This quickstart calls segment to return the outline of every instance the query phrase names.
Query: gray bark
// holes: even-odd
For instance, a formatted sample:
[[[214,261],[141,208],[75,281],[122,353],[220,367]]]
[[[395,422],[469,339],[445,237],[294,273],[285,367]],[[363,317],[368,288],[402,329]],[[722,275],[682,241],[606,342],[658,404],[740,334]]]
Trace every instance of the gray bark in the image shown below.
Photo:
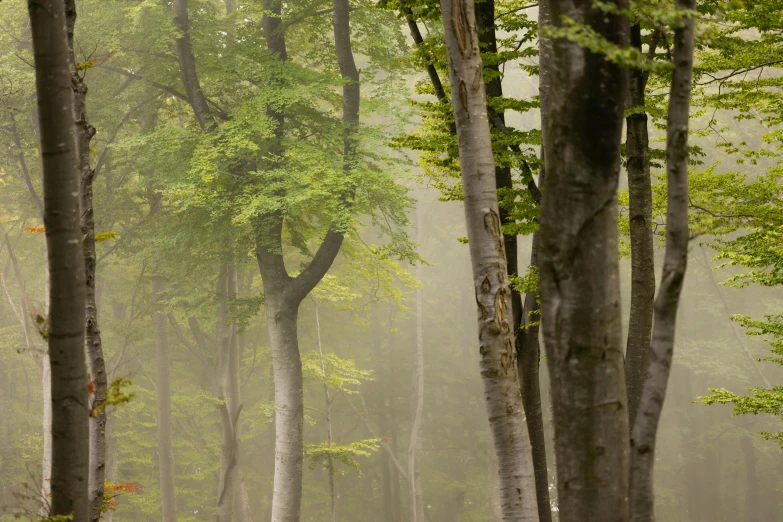
[[[504,243],[498,206],[494,159],[488,121],[485,87],[482,78],[482,65],[475,22],[473,0],[441,0],[441,6],[452,90],[452,104],[456,122],[465,212],[478,314],[480,364],[490,425],[499,462],[499,475],[503,521],[538,521],[531,451],[518,379],[511,299]]]
[[[688,244],[688,184],[687,145],[691,86],[693,69],[694,37],[694,20],[685,17],[675,31],[673,56],[674,68],[670,93],[667,123],[667,173],[668,181],[666,247],[660,287],[655,301],[653,333],[647,376],[642,392],[638,414],[632,432],[630,503],[630,518],[632,522],[651,522],[655,519],[654,508],[653,478],[656,436],[672,362],[677,311],[687,264]],[[695,9],[696,0],[675,0],[675,8],[681,12]]]
[[[175,478],[172,436],[170,364],[168,330],[167,325],[168,321],[166,313],[161,310],[155,313],[153,318],[156,342],[156,378],[155,382],[157,402],[157,427],[158,447],[159,481],[161,496],[161,514],[163,522],[177,522]],[[158,277],[152,281],[154,299],[159,299],[164,283]]]
[[[644,381],[646,377],[653,319],[653,304],[655,291],[654,252],[652,221],[652,197],[649,152],[648,119],[646,112],[636,112],[626,117],[626,139],[631,255],[631,300],[625,361],[626,381],[630,427],[634,424]],[[630,69],[627,96],[627,109],[638,109],[645,106],[645,95],[648,73],[638,69]],[[641,51],[641,27],[637,24],[630,28],[631,45]]]
[[[95,227],[93,201],[93,183],[95,173],[90,164],[90,143],[97,130],[89,123],[86,108],[86,98],[88,90],[79,72],[74,68],[72,74],[72,83],[80,180],[81,232],[83,239],[83,248],[85,269],[86,291],[85,345],[93,388],[93,394],[90,398],[89,439],[89,522],[98,522],[101,517],[101,509],[104,499],[104,488],[106,464],[106,412],[104,407],[107,388],[107,379],[101,335],[98,322],[96,299],[96,266]],[[71,60],[75,63],[74,42],[74,32],[77,16],[75,0],[65,0],[65,7],[68,41]]]
[[[56,0],[28,1],[35,66],[43,177],[44,219],[47,248],[49,285],[48,341],[51,370],[52,434],[51,513],[55,515],[73,515],[74,522],[86,522],[88,518],[87,482],[89,465],[87,371],[84,356],[85,286],[79,214],[79,179],[71,81],[72,64],[68,47],[64,3]]]
[[[542,321],[550,378],[554,422],[559,514],[562,522],[590,520],[620,522],[627,520],[628,429],[621,329],[616,195],[620,168],[620,143],[625,93],[625,76],[621,68],[563,38],[551,42],[547,64],[544,132],[546,179],[540,229],[540,284],[542,304]],[[580,21],[615,44],[626,45],[625,19],[593,8],[591,2],[550,1],[546,15],[557,25],[564,16]],[[615,2],[622,9],[626,4]]]
[[[42,386],[43,409],[42,416],[43,444],[42,471],[42,483],[41,485],[42,505],[41,516],[48,516],[51,510],[50,502],[51,492],[52,452],[52,403],[51,368],[50,361],[48,356],[44,356],[42,360],[42,368],[40,373]]]
[[[271,522],[298,522],[300,517],[302,488],[303,426],[302,370],[297,335],[298,308],[302,301],[318,283],[330,268],[342,245],[343,235],[333,223],[310,263],[294,278],[288,274],[282,254],[283,247],[282,236],[284,214],[277,212],[257,218],[256,223],[256,255],[263,282],[272,354],[275,385],[275,428],[276,432],[274,481]],[[338,63],[343,81],[343,139],[344,171],[349,173],[355,148],[353,131],[358,127],[360,95],[359,74],[354,62],[350,36],[350,8],[347,0],[335,0],[333,16],[335,43]],[[263,26],[268,49],[280,62],[288,59],[284,30],[281,18],[282,6],[278,0],[264,0]],[[277,107],[269,106],[266,113],[275,125],[274,136],[270,148],[273,157],[283,157],[284,115]],[[341,196],[344,202],[350,206],[351,190]]]
[[[414,405],[413,412],[413,419],[408,447],[408,481],[410,512],[410,522],[425,522],[419,468],[417,462],[417,456],[421,447],[420,433],[423,416],[424,400],[424,356],[423,333],[423,295],[422,288],[416,288],[416,338],[414,354],[414,373],[412,397]],[[419,200],[417,204],[416,216],[417,244],[421,246],[423,239],[423,234],[422,204]],[[420,283],[422,280],[422,264],[418,263],[415,275]]]
[[[272,522],[298,522],[302,495],[303,435],[303,376],[297,336],[298,305],[293,305],[277,299],[269,300],[270,294],[265,291],[267,316],[272,352],[272,358],[275,386],[275,464],[272,515]]]

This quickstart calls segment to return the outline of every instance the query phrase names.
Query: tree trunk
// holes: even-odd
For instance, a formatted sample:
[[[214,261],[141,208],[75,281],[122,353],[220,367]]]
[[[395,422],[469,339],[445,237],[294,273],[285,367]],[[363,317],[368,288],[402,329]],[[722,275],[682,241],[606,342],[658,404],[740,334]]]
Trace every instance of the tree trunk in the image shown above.
[[[625,364],[629,419],[630,427],[634,424],[647,371],[653,315],[653,304],[655,291],[654,250],[652,224],[652,197],[649,152],[648,119],[643,109],[645,105],[645,92],[648,73],[638,69],[630,69],[627,96],[627,108],[634,111],[626,119],[626,141],[631,252],[631,300]],[[638,24],[630,27],[631,46],[642,51],[641,28]]]
[[[457,130],[465,212],[478,314],[480,364],[490,425],[499,462],[499,477],[504,521],[538,521],[531,451],[518,380],[510,289],[498,206],[492,147],[487,116],[487,106],[475,20],[473,0],[441,0],[453,106]]]
[[[241,410],[238,340],[237,324],[232,321],[228,301],[237,298],[236,270],[233,261],[221,267],[216,294],[221,301],[219,305],[216,332],[218,360],[217,365],[217,397],[220,401],[222,431],[217,504],[215,522],[231,522],[234,512],[239,483],[239,452],[240,448],[239,417]]]
[[[546,456],[546,443],[543,429],[544,425],[540,399],[538,328],[534,327],[529,333],[520,330],[527,321],[526,312],[535,312],[538,308],[535,297],[532,302],[536,309],[528,307],[527,299],[524,307],[521,294],[512,288],[511,301],[514,330],[516,334],[517,368],[522,392],[524,412],[531,444],[536,490],[537,507],[540,522],[551,522],[551,514]],[[494,0],[487,0],[476,4],[476,16],[479,43],[483,52],[494,54],[498,52],[496,36]],[[512,234],[503,234],[509,278],[519,276],[518,243],[517,236]],[[495,73],[486,84],[487,100],[503,97],[502,76],[499,66],[494,62],[484,67]],[[509,190],[513,188],[511,168],[507,166],[495,166],[496,188]],[[500,207],[499,212],[501,223],[505,225],[514,222],[506,209]],[[502,111],[495,114],[501,125],[505,129],[505,118]],[[536,260],[531,258],[531,266],[535,266]]]
[[[86,309],[85,342],[92,386],[92,396],[90,400],[89,437],[90,442],[88,487],[89,491],[89,522],[98,522],[101,517],[101,510],[104,499],[104,489],[106,462],[106,412],[104,407],[107,388],[107,378],[100,330],[98,324],[96,298],[96,268],[95,227],[93,203],[93,183],[95,172],[90,165],[90,142],[96,131],[87,118],[86,105],[86,97],[88,89],[78,71],[74,67],[72,75],[72,82],[80,179],[81,227],[85,268],[86,290]],[[77,15],[75,0],[65,0],[65,4],[68,40],[71,59],[75,64],[74,41],[74,32]]]
[[[689,234],[688,229],[688,185],[687,144],[694,47],[694,20],[687,16],[675,30],[673,55],[674,69],[670,93],[667,123],[667,172],[668,182],[666,248],[660,288],[655,303],[653,333],[646,380],[642,392],[638,414],[632,432],[630,503],[630,518],[632,522],[654,522],[654,503],[653,478],[656,436],[672,362],[677,311],[687,264]],[[695,0],[675,0],[675,8],[682,13],[695,9]]]
[[[84,355],[85,294],[84,265],[79,214],[79,177],[71,84],[73,64],[70,59],[66,27],[64,2],[53,0],[28,1],[35,66],[42,163],[44,202],[44,219],[48,258],[49,290],[48,339],[51,374],[52,430],[51,515],[73,515],[74,522],[84,522],[88,520],[89,412],[87,389],[87,372]]]
[[[759,515],[760,511],[759,498],[760,500],[759,484],[757,470],[757,462],[753,440],[750,436],[744,436],[740,442],[744,458],[746,471],[745,490],[745,505],[744,522],[760,522]]]
[[[617,236],[617,190],[620,166],[620,141],[625,91],[625,74],[618,66],[566,39],[551,41],[547,95],[541,110],[545,111],[544,131],[546,178],[541,217],[540,276],[543,327],[551,385],[560,521],[569,522],[588,520],[620,522],[627,520],[628,428],[623,360]],[[591,2],[552,1],[546,7],[552,23],[559,24],[564,16],[583,23],[614,44],[626,45],[624,17],[593,8]],[[623,10],[624,2],[611,2]]]
[[[50,504],[51,490],[52,456],[52,401],[51,364],[48,356],[42,357],[42,365],[40,374],[42,387],[43,409],[42,418],[43,440],[42,477],[41,490],[42,499],[41,517],[47,517],[51,512],[51,502]]]
[[[549,491],[549,476],[547,463],[546,444],[540,385],[540,349],[539,334],[540,308],[538,295],[534,293],[527,293],[523,304],[520,328],[518,332],[517,348],[518,356],[517,362],[529,436],[531,443],[536,490],[537,505],[540,522],[551,522],[552,518]],[[540,241],[539,231],[533,233],[530,266],[532,270],[538,271],[538,252]],[[544,173],[542,168],[539,178],[539,187],[543,187]]]
[[[162,311],[157,311],[153,317],[156,340],[156,383],[159,479],[161,498],[161,513],[163,522],[177,522],[177,517],[174,460],[172,438],[170,365],[167,315]],[[156,277],[152,283],[154,299],[158,300],[163,289],[163,281]]]
[[[423,295],[422,288],[416,288],[416,339],[414,355],[414,384],[413,388],[414,412],[408,448],[408,478],[410,513],[410,521],[415,522],[425,522],[419,470],[417,463],[417,455],[421,447],[420,432],[423,417],[424,399],[424,356],[423,333]],[[416,216],[417,244],[421,245],[423,241],[423,233],[422,204],[419,200],[417,204]],[[422,279],[422,264],[418,263],[416,271],[417,280],[421,283]]]
[[[192,52],[189,27],[188,0],[173,0],[173,6],[176,12],[176,21],[181,33],[176,40],[175,44],[180,70],[180,75],[195,116],[202,130],[213,129],[216,121],[211,117],[211,112],[205,96],[204,96],[196,70],[195,59]]]
[[[303,376],[297,334],[298,303],[292,304],[268,291],[265,285],[266,308],[270,339],[275,386],[275,462],[272,518],[272,522],[299,522],[302,490],[303,440]],[[266,282],[269,278],[263,277]]]
[[[339,252],[343,239],[337,223],[333,223],[311,261],[295,278],[287,273],[282,253],[283,248],[282,235],[284,216],[280,211],[269,215],[259,216],[255,223],[257,260],[263,281],[272,354],[275,385],[276,426],[275,469],[272,508],[272,522],[298,522],[300,517],[303,457],[303,407],[302,372],[297,335],[298,306],[325,275]],[[355,147],[354,131],[358,125],[360,96],[359,75],[354,62],[350,38],[350,8],[347,0],[335,0],[333,18],[337,59],[343,81],[343,141],[344,171],[349,174]],[[264,0],[263,26],[268,49],[280,61],[287,61],[285,36],[281,18],[282,4],[279,0]],[[266,111],[275,128],[270,148],[272,158],[283,158],[284,114],[271,104]],[[341,196],[344,202],[350,207],[351,189]],[[276,168],[275,159],[271,166]]]
[[[321,333],[320,320],[317,300],[314,300],[315,308],[315,315],[319,356],[319,360],[321,368],[321,377],[325,400],[325,414],[327,425],[327,443],[330,449],[333,444],[333,436],[332,413],[331,407],[332,401],[329,391],[324,359],[324,355],[321,338]],[[335,472],[333,460],[329,455],[327,467],[329,490],[329,498],[330,518],[331,522],[336,522],[335,497]]]

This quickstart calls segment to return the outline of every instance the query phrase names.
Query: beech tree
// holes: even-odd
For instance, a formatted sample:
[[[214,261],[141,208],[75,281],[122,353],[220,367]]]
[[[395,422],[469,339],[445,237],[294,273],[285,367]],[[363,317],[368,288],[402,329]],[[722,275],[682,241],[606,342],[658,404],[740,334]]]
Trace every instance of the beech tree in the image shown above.
[[[52,433],[51,516],[72,516],[75,522],[88,521],[89,413],[86,364],[84,356],[85,324],[85,277],[79,206],[79,157],[77,149],[71,85],[73,64],[70,58],[64,2],[57,0],[28,2],[35,64],[43,180],[43,213],[47,246],[49,278],[49,314],[46,331],[51,369]]]
[[[629,452],[628,418],[623,361],[617,234],[617,190],[620,167],[620,146],[626,83],[623,67],[561,36],[552,42],[549,89],[543,109],[547,116],[543,124],[546,183],[542,205],[539,260],[542,324],[551,384],[560,521],[567,522],[581,520],[627,520]],[[576,2],[548,1],[552,26],[561,28],[566,18],[579,21],[612,45],[627,46],[627,25],[622,15],[601,10],[590,2]],[[624,2],[611,2],[612,6],[623,10]]]
[[[667,205],[666,249],[661,280],[656,299],[653,332],[648,369],[631,438],[631,475],[629,500],[630,520],[634,522],[654,521],[653,471],[656,451],[655,443],[672,363],[678,307],[687,265],[689,236],[688,225],[688,132],[694,49],[694,27],[693,12],[696,6],[696,0],[676,0],[675,5],[679,18],[674,34],[672,59],[674,64],[669,100],[666,158],[668,194]]]
[[[524,410],[517,372],[515,341],[506,256],[497,200],[497,187],[494,174],[495,166],[490,135],[474,5],[472,0],[441,0],[441,7],[449,64],[449,74],[458,141],[462,186],[478,315],[480,364],[486,402],[499,468],[501,502],[503,519],[509,521],[532,521],[538,518],[530,441],[524,421]]]
[[[85,343],[90,372],[90,446],[88,487],[89,491],[89,522],[96,522],[100,519],[104,503],[104,489],[106,465],[106,397],[108,384],[96,301],[96,270],[97,260],[95,242],[95,226],[93,196],[93,184],[96,174],[90,164],[90,143],[97,130],[88,121],[86,106],[87,87],[83,80],[84,64],[77,63],[74,47],[74,34],[77,17],[75,0],[66,0],[65,4],[67,31],[70,58],[74,65],[72,75],[78,158],[80,197],[80,218],[84,255],[86,291],[85,296],[86,302]]]

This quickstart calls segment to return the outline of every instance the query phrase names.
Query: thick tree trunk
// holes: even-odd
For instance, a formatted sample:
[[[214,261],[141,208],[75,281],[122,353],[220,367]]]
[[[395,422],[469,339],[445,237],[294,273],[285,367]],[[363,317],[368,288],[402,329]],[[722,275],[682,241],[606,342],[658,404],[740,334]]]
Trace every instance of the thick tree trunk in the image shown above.
[[[422,288],[416,288],[416,325],[415,334],[416,338],[414,354],[414,372],[412,397],[413,401],[413,419],[408,448],[408,479],[410,514],[410,522],[425,522],[419,468],[417,462],[417,457],[421,447],[420,432],[423,417],[424,399],[424,356],[423,333],[423,293]],[[422,203],[418,201],[416,213],[417,244],[422,245],[423,235]],[[420,283],[422,279],[422,264],[418,263],[416,271],[416,276]]]
[[[627,108],[633,111],[626,119],[626,140],[632,275],[631,300],[625,364],[629,419],[630,427],[634,424],[644,382],[647,372],[653,317],[653,304],[655,291],[654,252],[652,221],[652,197],[649,152],[648,119],[643,109],[645,105],[645,92],[648,74],[640,69],[630,69],[629,74]],[[640,25],[633,25],[630,32],[631,45],[641,51],[642,46]]]
[[[72,82],[80,180],[81,227],[85,265],[86,293],[86,308],[85,341],[92,385],[92,396],[90,400],[89,437],[90,444],[89,457],[89,522],[98,522],[101,517],[101,509],[104,499],[104,489],[106,462],[106,412],[104,407],[108,385],[100,330],[98,324],[96,298],[96,268],[95,227],[93,203],[93,183],[95,172],[90,165],[90,142],[96,131],[87,118],[86,103],[87,87],[75,67],[72,74]],[[77,15],[75,0],[65,0],[67,31],[71,59],[75,64],[74,41],[74,32]]]
[[[157,311],[153,317],[156,340],[156,379],[159,480],[161,496],[161,510],[162,522],[177,522],[177,516],[174,460],[172,438],[170,363],[167,321],[167,315],[162,311]],[[157,278],[152,281],[154,299],[158,300],[164,284],[162,280]]]
[[[617,190],[620,166],[620,147],[625,91],[625,75],[620,67],[568,40],[552,41],[551,58],[547,65],[548,87],[543,107],[547,116],[544,122],[546,181],[541,215],[540,278],[543,329],[550,377],[554,422],[559,514],[562,522],[590,520],[620,522],[627,520],[628,428],[623,360],[617,237]],[[564,15],[582,22],[615,44],[626,45],[625,19],[592,7],[590,2],[575,3],[555,0],[549,3],[551,21],[559,24]],[[624,9],[623,2],[612,2]]]
[[[88,520],[89,412],[87,389],[87,371],[84,357],[85,277],[79,213],[79,178],[71,83],[73,66],[70,57],[66,28],[64,2],[55,0],[28,1],[35,66],[43,178],[45,232],[47,245],[49,284],[48,344],[51,369],[52,439],[51,494],[51,515],[73,515],[74,522],[84,522]]]
[[[303,376],[297,334],[298,303],[294,304],[267,290],[266,282],[269,278],[264,276],[267,316],[272,352],[272,360],[275,384],[275,462],[272,518],[272,522],[299,522],[302,488],[303,444]]]
[[[666,248],[660,288],[655,302],[653,334],[646,380],[643,389],[638,413],[632,434],[630,505],[630,518],[632,522],[654,522],[654,502],[653,481],[656,435],[665,397],[672,362],[677,311],[687,264],[689,234],[688,229],[688,185],[687,144],[694,47],[694,20],[684,17],[675,31],[673,59],[675,67],[671,85],[667,123],[667,172],[668,182]],[[695,9],[695,0],[675,0],[675,8],[682,13]]]
[[[538,521],[531,451],[518,379],[511,299],[502,230],[498,206],[491,138],[488,124],[486,99],[475,19],[473,0],[441,0],[454,114],[456,122],[465,210],[478,314],[480,364],[490,425],[499,462],[499,477],[504,521]]]

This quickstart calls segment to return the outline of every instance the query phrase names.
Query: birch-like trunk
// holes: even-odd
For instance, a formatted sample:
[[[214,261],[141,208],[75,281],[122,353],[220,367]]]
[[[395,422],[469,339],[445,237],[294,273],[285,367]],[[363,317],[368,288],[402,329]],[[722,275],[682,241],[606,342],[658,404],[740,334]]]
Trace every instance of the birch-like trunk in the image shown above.
[[[420,432],[423,417],[424,399],[424,357],[423,334],[423,293],[422,288],[416,288],[416,341],[414,355],[414,384],[413,388],[414,412],[408,448],[408,484],[411,522],[425,522],[419,470],[417,463],[417,455],[421,447]],[[417,244],[421,245],[423,241],[423,233],[422,204],[419,200],[417,204],[416,216]],[[422,264],[418,263],[416,270],[416,277],[421,284],[422,278]]]
[[[673,55],[674,69],[670,92],[667,122],[667,176],[668,180],[666,246],[661,282],[655,302],[653,333],[646,380],[642,392],[639,409],[632,433],[630,503],[630,518],[632,522],[650,522],[655,521],[653,479],[656,437],[672,363],[677,312],[687,264],[689,233],[688,228],[688,172],[687,155],[690,99],[693,68],[694,40],[694,21],[688,13],[696,8],[696,0],[675,0],[675,8],[683,18],[675,30]]]
[[[156,381],[159,482],[161,497],[161,522],[177,522],[174,460],[172,438],[170,363],[167,314],[162,311],[157,311],[153,317],[156,340]],[[152,283],[153,289],[153,295],[156,300],[160,297],[164,284],[161,279],[155,278]]]
[[[499,475],[503,520],[509,522],[538,520],[531,450],[518,379],[511,299],[503,237],[497,199],[497,190],[482,65],[476,27],[473,0],[440,0],[448,58],[453,108],[456,122],[465,212],[478,314],[480,365],[490,426],[499,462]]]
[[[629,443],[623,358],[617,235],[617,193],[620,165],[620,143],[625,95],[625,75],[622,68],[564,38],[552,41],[546,57],[547,88],[542,111],[547,112],[543,127],[546,180],[541,217],[539,262],[542,320],[550,378],[554,423],[559,515],[560,522],[604,521],[621,522],[627,520]],[[564,17],[579,21],[616,45],[627,45],[625,17],[594,8],[591,2],[551,1],[545,7],[552,24],[560,25]],[[622,10],[626,5],[621,1],[612,3]]]
[[[73,64],[70,57],[66,26],[64,2],[56,0],[42,0],[28,3],[34,56],[43,179],[44,219],[47,248],[49,283],[48,343],[51,368],[52,437],[51,494],[51,515],[72,515],[74,522],[86,522],[88,518],[89,410],[87,391],[87,370],[84,356],[85,278],[79,210],[79,175],[71,84]]]
[[[95,173],[90,164],[90,142],[96,131],[87,118],[86,103],[87,88],[80,73],[74,68],[72,74],[72,82],[80,180],[81,227],[85,268],[86,290],[86,306],[85,343],[93,392],[90,402],[89,435],[89,518],[90,522],[98,522],[101,517],[101,510],[104,500],[104,489],[106,462],[106,428],[107,418],[104,406],[107,392],[107,379],[101,335],[98,322],[96,298],[96,268],[95,227],[93,201],[93,183]],[[75,0],[65,0],[65,5],[69,50],[72,62],[76,62],[74,50],[74,32],[77,16]]]
[[[634,424],[642,389],[647,372],[653,317],[653,304],[655,291],[654,252],[652,221],[652,196],[649,151],[648,120],[644,107],[648,72],[630,68],[627,95],[627,109],[633,111],[626,117],[626,139],[631,255],[631,299],[625,363],[629,418],[629,426]],[[630,28],[631,45],[638,50],[642,51],[641,28],[638,24]]]

